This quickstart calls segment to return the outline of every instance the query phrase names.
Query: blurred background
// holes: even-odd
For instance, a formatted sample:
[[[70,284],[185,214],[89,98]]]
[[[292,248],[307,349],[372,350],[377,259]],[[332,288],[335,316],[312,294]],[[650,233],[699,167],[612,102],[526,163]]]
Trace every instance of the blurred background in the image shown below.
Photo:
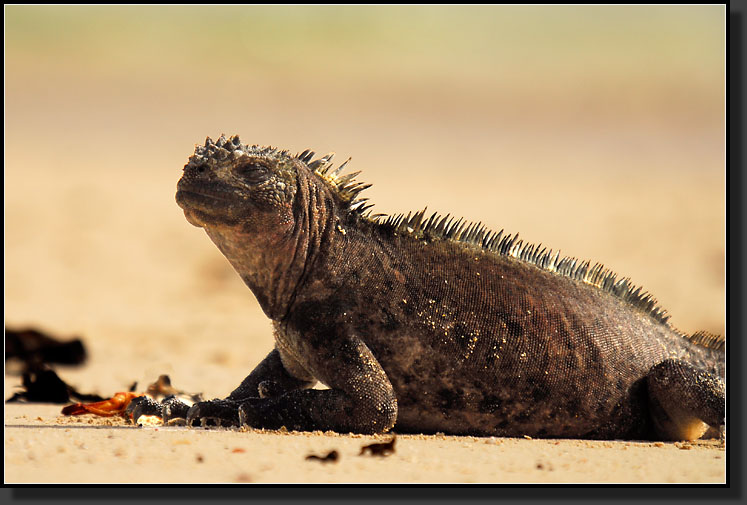
[[[177,386],[223,397],[272,347],[271,327],[251,294],[202,231],[189,225],[174,201],[175,184],[194,146],[208,136],[239,134],[245,143],[271,145],[299,152],[307,148],[353,158],[350,170],[364,170],[359,179],[375,184],[366,193],[376,205],[374,212],[397,213],[424,208],[466,217],[577,257],[599,261],[654,294],[680,330],[725,333],[725,7],[716,5],[634,6],[5,6],[5,325],[34,325],[61,335],[82,335],[92,352],[89,370],[69,372],[80,387],[109,393],[141,376],[150,379],[169,372]]]

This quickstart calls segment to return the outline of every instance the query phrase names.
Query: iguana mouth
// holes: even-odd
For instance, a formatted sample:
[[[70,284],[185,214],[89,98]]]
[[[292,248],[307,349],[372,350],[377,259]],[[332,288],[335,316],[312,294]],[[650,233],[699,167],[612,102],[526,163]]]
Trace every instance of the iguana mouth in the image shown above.
[[[224,222],[228,224],[233,221],[230,216],[232,215],[233,205],[228,199],[204,193],[179,189],[176,194],[176,202],[183,211],[188,221],[195,226],[202,227],[209,223],[213,223]]]
[[[234,191],[226,189],[224,185],[220,183],[196,180],[188,177],[182,177],[177,185],[176,201],[181,208],[193,207],[213,209],[217,206],[224,207],[231,205],[236,201]]]
[[[176,194],[177,203],[183,208],[186,206],[194,206],[195,204],[212,205],[216,202],[230,203],[230,200],[224,196],[218,196],[214,194],[205,192],[200,192],[191,190],[179,189]]]
[[[234,224],[238,221],[239,217],[247,214],[246,201],[237,196],[234,189],[226,187],[219,183],[195,180],[187,177],[181,179],[177,186],[177,191],[175,196],[176,202],[183,210],[189,222],[194,225],[200,227],[210,223],[229,225]]]

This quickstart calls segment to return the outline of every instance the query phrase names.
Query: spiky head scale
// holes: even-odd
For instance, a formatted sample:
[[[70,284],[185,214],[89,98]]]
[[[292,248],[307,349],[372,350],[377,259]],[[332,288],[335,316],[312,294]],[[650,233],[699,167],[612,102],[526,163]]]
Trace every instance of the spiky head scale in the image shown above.
[[[280,151],[272,147],[261,147],[256,145],[250,146],[242,144],[238,135],[227,138],[222,134],[217,141],[213,141],[210,137],[207,137],[204,145],[196,145],[195,150],[193,155],[191,155],[185,168],[201,166],[206,166],[209,168],[216,169],[227,164],[231,163],[231,160],[237,160],[245,156],[263,157],[270,158],[289,157],[287,151]]]

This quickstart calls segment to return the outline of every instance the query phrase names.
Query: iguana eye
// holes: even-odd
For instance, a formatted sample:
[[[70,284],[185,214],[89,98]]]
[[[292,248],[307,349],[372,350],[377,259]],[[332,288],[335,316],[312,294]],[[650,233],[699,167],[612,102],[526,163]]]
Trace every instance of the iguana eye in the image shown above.
[[[256,162],[250,161],[235,167],[234,172],[235,174],[246,182],[252,184],[256,184],[264,181],[269,178],[269,173],[266,167]]]

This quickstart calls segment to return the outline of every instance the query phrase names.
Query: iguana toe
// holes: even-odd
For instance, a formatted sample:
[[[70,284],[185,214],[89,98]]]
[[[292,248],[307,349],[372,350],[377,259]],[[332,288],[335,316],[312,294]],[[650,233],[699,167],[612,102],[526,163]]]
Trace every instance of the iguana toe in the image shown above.
[[[174,396],[172,395],[164,399],[161,404],[162,408],[162,417],[164,424],[183,424],[189,410],[190,406],[186,404]]]
[[[142,396],[132,399],[125,410],[126,416],[132,420],[132,422],[136,424],[139,418],[144,415],[158,416],[162,416],[162,405],[159,403],[146,396]]]
[[[217,399],[212,401],[200,402],[193,405],[188,411],[186,415],[186,422],[187,426],[195,426],[197,421],[202,427],[213,426],[221,426],[225,427],[232,426],[239,426],[238,406],[235,402]]]

